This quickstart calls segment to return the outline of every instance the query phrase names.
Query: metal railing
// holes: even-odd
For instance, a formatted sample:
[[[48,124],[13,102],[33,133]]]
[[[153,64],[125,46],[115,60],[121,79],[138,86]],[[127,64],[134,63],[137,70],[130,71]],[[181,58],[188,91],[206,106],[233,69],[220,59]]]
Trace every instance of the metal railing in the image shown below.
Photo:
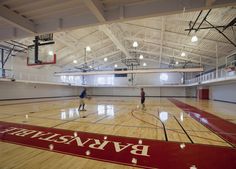
[[[236,71],[227,71],[223,68],[221,69],[217,70],[219,71],[215,71],[205,74],[203,74],[195,78],[191,79],[185,81],[186,84],[193,84],[205,82],[209,82],[217,80],[222,80],[222,81],[226,79],[235,77],[236,79]]]
[[[23,81],[28,81],[38,83],[42,82],[45,83],[55,83],[77,85],[82,85],[83,83],[83,78],[79,76],[74,76],[76,77],[70,76],[56,76],[44,74],[41,75],[33,73],[12,71],[10,70],[5,70],[5,77],[0,77],[0,79],[13,79]],[[203,74],[195,78],[185,80],[185,84],[190,85],[218,81],[223,81],[229,79],[235,78],[236,80],[236,71],[231,71],[229,72],[222,68],[217,71],[215,71],[205,74]],[[96,84],[95,82],[91,82],[92,84],[90,85],[94,85]],[[149,84],[154,86],[157,84]],[[178,86],[178,84],[173,85]],[[179,85],[183,85],[182,83]]]

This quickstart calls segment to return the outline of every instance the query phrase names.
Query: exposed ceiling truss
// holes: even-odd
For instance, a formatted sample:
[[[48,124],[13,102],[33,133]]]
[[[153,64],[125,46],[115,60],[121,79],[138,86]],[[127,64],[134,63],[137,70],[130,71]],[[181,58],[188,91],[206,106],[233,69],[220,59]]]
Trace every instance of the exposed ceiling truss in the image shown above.
[[[72,1],[62,0],[56,3],[52,0],[44,1],[37,1],[33,0],[23,1],[17,1],[5,0],[0,3],[0,16],[5,22],[6,26],[0,33],[0,40],[9,40],[13,38],[23,38],[38,34],[42,34],[48,32],[66,31],[72,28],[76,28],[94,25],[100,25],[106,23],[135,19],[139,19],[170,14],[182,13],[183,9],[187,12],[194,11],[202,9],[222,7],[236,4],[235,0],[229,0],[225,1],[219,0],[181,0],[181,4],[179,0],[161,0],[157,1],[149,0],[136,0],[119,2],[113,1],[115,3],[98,0],[70,0]],[[87,9],[89,9],[89,13]],[[11,30],[15,29],[15,31]]]
[[[88,64],[95,64],[92,66],[115,66],[111,64],[121,60],[122,57],[131,58],[135,55],[143,54],[146,60],[152,59],[158,63],[159,67],[163,64],[168,64],[168,60],[173,59],[180,62],[190,62],[196,64],[201,64],[213,67],[216,65],[216,53],[215,46],[218,46],[217,54],[218,58],[226,57],[233,49],[232,45],[217,35],[215,31],[208,29],[203,30],[197,34],[199,39],[198,43],[191,43],[191,37],[186,34],[184,29],[188,28],[189,21],[197,17],[198,12],[187,12],[202,9],[204,14],[204,9],[214,8],[222,6],[236,5],[234,1],[229,0],[227,3],[220,0],[192,0],[191,2],[188,0],[181,1],[181,6],[178,1],[168,0],[152,1],[154,0],[138,0],[130,1],[128,0],[123,3],[116,2],[116,3],[104,1],[98,0],[81,0],[62,1],[54,6],[51,0],[39,2],[35,2],[39,8],[34,10],[35,5],[32,1],[25,5],[22,0],[14,5],[10,0],[6,0],[0,3],[0,21],[0,27],[2,22],[3,28],[0,32],[0,39],[19,38],[53,31],[59,33],[54,33],[54,38],[57,43],[56,51],[58,58],[58,66],[63,67],[74,67],[73,60],[79,60],[76,66],[80,66],[85,55],[84,50],[86,46],[90,46],[92,50],[87,56]],[[211,16],[208,18],[216,23],[227,22],[230,18],[236,14],[234,6],[220,9],[212,9]],[[50,10],[50,14],[57,9],[59,10],[53,14],[60,14],[64,11],[65,15],[56,19],[50,16],[50,21],[43,17],[42,11]],[[72,12],[75,7],[77,12],[70,16],[71,23],[68,21],[69,15],[67,8]],[[77,29],[71,31],[68,29],[91,26],[89,25],[98,25],[93,27]],[[135,49],[131,46],[134,41],[138,42],[139,46]],[[184,51],[188,55],[184,57],[179,55]],[[108,57],[108,62],[103,61],[103,57]],[[161,16],[164,14],[176,14],[172,15]],[[233,35],[226,31],[229,37]],[[52,6],[45,6],[48,2]],[[30,11],[25,10],[29,7],[31,7]],[[200,24],[201,18],[196,24]],[[205,22],[201,25],[207,26]],[[8,28],[12,26],[12,30]],[[146,18],[151,16],[153,18]]]

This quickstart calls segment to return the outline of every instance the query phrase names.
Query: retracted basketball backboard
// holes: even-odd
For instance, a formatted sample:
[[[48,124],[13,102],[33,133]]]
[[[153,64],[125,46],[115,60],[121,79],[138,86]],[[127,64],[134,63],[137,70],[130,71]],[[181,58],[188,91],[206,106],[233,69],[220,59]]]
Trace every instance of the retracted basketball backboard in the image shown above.
[[[54,48],[55,43],[53,40],[53,35],[51,34],[46,34],[44,35],[36,36],[34,42],[33,40],[34,44],[29,46],[28,47],[28,53],[27,62],[27,66],[32,66],[43,65],[52,64],[56,64],[56,56]]]
[[[224,71],[225,70],[227,72],[229,72],[236,71],[236,53],[233,53],[233,54],[226,56],[225,60],[226,62]]]

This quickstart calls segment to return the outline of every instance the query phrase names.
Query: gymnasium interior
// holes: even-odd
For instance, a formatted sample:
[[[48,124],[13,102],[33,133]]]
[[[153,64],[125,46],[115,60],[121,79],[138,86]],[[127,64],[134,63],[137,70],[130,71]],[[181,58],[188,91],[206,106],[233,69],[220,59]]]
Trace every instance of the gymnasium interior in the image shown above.
[[[134,169],[139,168],[156,169],[236,169],[236,0],[36,0],[0,0],[0,163],[0,169]]]

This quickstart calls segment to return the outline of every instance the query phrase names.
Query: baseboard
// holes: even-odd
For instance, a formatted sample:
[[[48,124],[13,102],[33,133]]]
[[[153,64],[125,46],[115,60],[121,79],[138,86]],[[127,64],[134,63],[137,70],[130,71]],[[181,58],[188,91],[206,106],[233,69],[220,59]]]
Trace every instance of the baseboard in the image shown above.
[[[0,99],[0,101],[7,101],[22,100],[29,100],[44,99],[59,98],[77,97],[80,97],[77,95],[72,95],[70,96],[61,96],[45,97],[38,97],[26,98],[22,98],[6,99]],[[193,96],[145,96],[148,97],[164,98],[174,98],[172,97],[177,98],[197,98]],[[90,95],[88,96],[97,97],[141,97],[139,96],[132,96],[116,95]]]
[[[39,97],[25,98],[21,98],[7,99],[0,99],[0,101],[7,101],[22,100],[26,100],[39,99],[43,99],[58,98],[63,98],[74,97],[78,97],[78,95],[72,95],[70,96],[60,96],[46,97]]]
[[[215,99],[213,101],[225,102],[226,103],[236,104],[236,102],[228,101]]]
[[[121,95],[91,95],[89,96],[96,97],[141,97],[139,95],[135,96],[131,96]],[[150,97],[165,98],[174,98],[172,97],[177,98],[197,98],[194,96],[147,96],[145,97]]]

